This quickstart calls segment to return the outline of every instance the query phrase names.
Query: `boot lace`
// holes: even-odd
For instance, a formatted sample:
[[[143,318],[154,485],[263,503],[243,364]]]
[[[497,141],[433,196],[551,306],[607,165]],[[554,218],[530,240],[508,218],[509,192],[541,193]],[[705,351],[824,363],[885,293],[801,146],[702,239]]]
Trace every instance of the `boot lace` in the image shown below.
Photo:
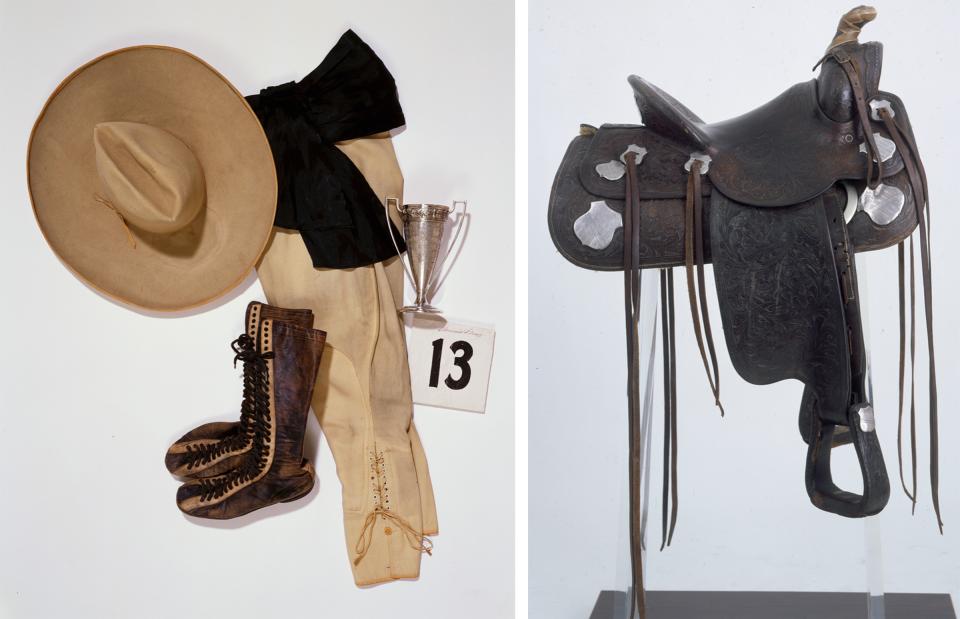
[[[243,390],[240,416],[238,425],[231,434],[214,443],[187,446],[188,455],[187,470],[213,462],[228,453],[245,449],[255,436],[256,424],[255,406],[256,370],[257,360],[261,357],[257,351],[255,338],[246,334],[242,334],[230,344],[235,354],[233,363],[235,368],[239,360],[243,362]]]
[[[235,468],[223,475],[198,480],[201,491],[201,502],[219,498],[234,488],[256,478],[267,466],[271,448],[270,438],[272,425],[270,413],[270,381],[267,361],[274,358],[273,351],[262,353],[252,350],[245,357],[237,357],[245,360],[245,368],[250,367],[249,391],[245,389],[244,402],[248,432],[242,436],[252,443],[249,451],[244,454],[241,463]]]

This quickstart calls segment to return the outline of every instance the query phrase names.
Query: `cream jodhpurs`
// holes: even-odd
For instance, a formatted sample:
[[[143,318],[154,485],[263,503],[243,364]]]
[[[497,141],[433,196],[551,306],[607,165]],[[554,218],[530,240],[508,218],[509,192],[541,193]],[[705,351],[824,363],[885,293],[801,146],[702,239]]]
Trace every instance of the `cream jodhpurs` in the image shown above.
[[[311,308],[315,315],[314,327],[327,332],[327,340],[312,404],[333,454],[342,487],[346,545],[357,586],[419,576],[420,558],[431,542],[422,537],[438,533],[435,503],[424,451],[412,419],[412,399],[403,325],[396,312],[402,303],[403,268],[398,259],[352,269],[315,269],[298,231],[276,229],[257,270],[269,304],[290,308]],[[352,141],[339,145],[362,172],[379,198],[402,197],[402,178],[390,138],[385,136]]]

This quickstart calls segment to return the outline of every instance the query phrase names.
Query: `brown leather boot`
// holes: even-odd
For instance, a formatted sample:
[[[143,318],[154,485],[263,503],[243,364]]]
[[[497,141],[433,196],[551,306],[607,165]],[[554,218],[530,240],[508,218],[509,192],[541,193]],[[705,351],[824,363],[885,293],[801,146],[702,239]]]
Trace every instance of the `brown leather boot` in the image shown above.
[[[298,327],[290,323],[268,319],[260,321],[255,358],[251,359],[253,387],[251,395],[254,434],[250,450],[242,455],[236,467],[221,475],[191,480],[181,486],[176,495],[179,509],[190,515],[215,519],[234,518],[275,503],[292,501],[307,494],[314,484],[314,468],[302,457],[303,441],[309,409],[326,335],[323,331]]]
[[[181,477],[208,477],[222,474],[235,466],[241,456],[250,450],[254,431],[252,407],[253,373],[253,362],[258,352],[256,346],[258,329],[262,320],[271,319],[287,322],[309,330],[313,325],[313,312],[308,309],[284,309],[255,301],[248,304],[245,319],[246,332],[230,344],[235,352],[234,365],[238,359],[243,362],[243,397],[239,422],[215,422],[204,424],[184,435],[168,449],[165,459],[166,466],[172,474]]]

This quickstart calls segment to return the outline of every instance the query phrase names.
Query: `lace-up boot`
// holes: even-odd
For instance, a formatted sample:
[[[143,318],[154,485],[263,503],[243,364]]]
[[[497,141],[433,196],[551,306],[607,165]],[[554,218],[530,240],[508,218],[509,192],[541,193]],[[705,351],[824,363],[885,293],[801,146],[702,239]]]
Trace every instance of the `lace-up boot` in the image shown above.
[[[193,516],[216,519],[234,518],[275,503],[292,501],[308,494],[314,484],[314,468],[302,457],[303,441],[308,413],[326,336],[323,331],[302,328],[287,322],[266,319],[260,321],[252,367],[252,397],[253,439],[250,449],[242,455],[236,467],[221,475],[190,480],[178,489],[177,502],[181,510]]]
[[[313,314],[311,310],[281,308],[254,301],[248,304],[245,316],[245,332],[230,344],[235,352],[234,366],[238,360],[243,362],[243,396],[239,422],[215,422],[204,424],[184,435],[168,449],[165,459],[166,466],[171,473],[180,477],[203,477],[219,475],[234,467],[241,456],[251,448],[254,429],[253,406],[253,361],[257,356],[256,340],[260,322],[266,319],[288,322],[308,330],[313,324]]]

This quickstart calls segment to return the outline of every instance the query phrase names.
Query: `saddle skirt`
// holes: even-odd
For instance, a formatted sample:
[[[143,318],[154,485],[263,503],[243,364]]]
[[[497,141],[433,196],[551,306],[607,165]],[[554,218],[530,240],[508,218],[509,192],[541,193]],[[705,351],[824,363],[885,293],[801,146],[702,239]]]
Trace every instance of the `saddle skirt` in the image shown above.
[[[625,175],[612,180],[597,169],[616,160],[633,145],[647,150],[637,168],[640,199],[653,202],[641,209],[641,267],[648,268],[683,266],[683,215],[687,173],[683,166],[702,145],[695,146],[664,135],[645,125],[605,124],[598,128],[582,124],[580,134],[571,141],[555,176],[548,209],[548,224],[554,244],[565,258],[583,268],[604,271],[623,269],[622,220],[626,182]],[[851,123],[837,123],[821,114],[806,113],[811,125],[821,124],[819,131],[801,131],[798,138],[804,146],[794,148],[787,142],[794,132],[782,126],[792,124],[784,121],[767,131],[737,131],[739,147],[706,149],[711,159],[703,186],[703,195],[708,197],[714,188],[737,202],[751,206],[766,207],[796,204],[822,194],[828,200],[847,203],[849,194],[839,182],[849,181],[859,197],[865,192],[866,156],[860,149],[862,132]],[[895,151],[883,166],[883,184],[901,193],[905,202],[892,222],[879,225],[864,210],[857,210],[847,223],[852,244],[857,252],[888,248],[909,237],[917,225],[916,206],[901,156]],[[817,101],[810,93],[814,82],[801,83],[758,110],[770,107],[780,110],[777,114],[762,113],[764,117],[783,116],[783,101],[802,93],[806,106]],[[903,102],[893,93],[881,92],[877,95],[898,110],[894,119],[899,127],[912,137],[912,128]],[[597,233],[588,245],[578,233],[576,222],[586,216],[586,222],[596,218]],[[816,151],[817,142],[805,140],[810,135],[827,136],[828,147]],[[773,153],[768,158],[744,157],[741,153],[762,150]],[[845,161],[836,168],[818,164],[812,168],[808,162]],[[889,140],[885,127],[875,126],[876,133]],[[738,118],[712,126],[739,125]],[[770,180],[793,176],[789,183]],[[706,262],[712,261],[706,242]],[[709,240],[709,226],[704,227],[704,234]],[[770,152],[770,143],[779,145]],[[752,112],[739,118],[752,118]]]

